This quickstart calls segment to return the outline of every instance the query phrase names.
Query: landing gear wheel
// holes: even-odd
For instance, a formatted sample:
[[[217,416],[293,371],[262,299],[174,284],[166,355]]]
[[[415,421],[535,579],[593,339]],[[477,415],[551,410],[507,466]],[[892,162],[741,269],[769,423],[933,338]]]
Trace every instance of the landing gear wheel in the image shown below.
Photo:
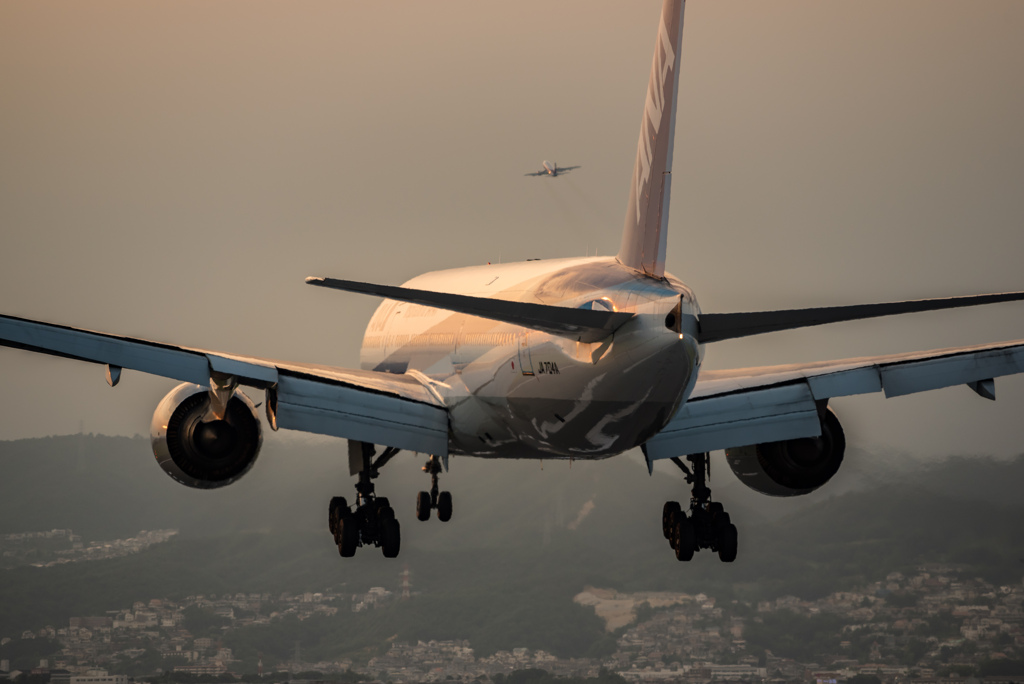
[[[345,497],[338,496],[331,499],[329,506],[329,528],[333,535],[337,536],[337,529],[338,521],[343,514],[348,512],[348,505]]]
[[[442,522],[447,522],[451,519],[453,511],[453,506],[452,497],[450,492],[444,491],[439,494],[437,504],[437,511],[438,519]]]
[[[377,519],[381,521],[395,518],[394,511],[386,497],[379,497],[373,501],[376,512]]]
[[[693,557],[696,547],[696,536],[692,521],[684,516],[679,516],[673,537],[675,553],[678,561],[690,561]]]
[[[348,440],[349,463],[359,475],[355,486],[357,494],[354,505],[350,508],[344,497],[333,497],[330,504],[329,521],[341,557],[353,557],[360,546],[371,546],[384,547],[384,555],[390,558],[397,557],[400,546],[400,533],[394,510],[386,497],[376,497],[374,481],[379,475],[379,470],[399,452],[398,448],[388,447],[377,457],[374,444]]]
[[[698,453],[685,456],[688,466],[682,458],[676,457],[669,459],[684,473],[687,484],[691,485],[691,495],[688,509],[684,511],[678,502],[668,502],[664,503],[662,520],[663,534],[668,538],[678,561],[689,561],[698,550],[707,549],[718,554],[722,562],[733,562],[737,555],[738,533],[723,505],[719,502],[711,500],[711,491],[708,485],[710,474],[710,461],[707,453]]]
[[[340,556],[345,557],[350,557],[354,556],[358,544],[359,536],[359,523],[356,517],[346,512],[338,521],[336,536]]]
[[[422,491],[417,494],[416,511],[417,519],[421,521],[426,521],[430,519],[431,505],[431,497],[429,492]]]
[[[666,539],[671,539],[674,523],[674,515],[682,510],[679,502],[669,501],[664,504],[662,518],[663,534]]]
[[[722,539],[725,533],[724,530],[731,525],[731,519],[729,514],[724,511],[714,518],[713,522],[715,529],[715,533],[716,539]],[[716,543],[716,546],[720,546],[720,543]]]
[[[381,547],[384,557],[389,558],[394,558],[399,555],[400,547],[400,526],[397,520],[393,516],[393,511],[391,517],[382,521],[381,526]]]
[[[730,523],[727,523],[719,529],[718,542],[718,553],[719,557],[722,562],[731,563],[736,559],[738,547],[738,532],[736,526]]]
[[[671,512],[669,523],[669,531],[668,538],[670,546],[674,551],[678,545],[679,537],[679,525],[681,521],[686,519],[686,515],[682,510]]]

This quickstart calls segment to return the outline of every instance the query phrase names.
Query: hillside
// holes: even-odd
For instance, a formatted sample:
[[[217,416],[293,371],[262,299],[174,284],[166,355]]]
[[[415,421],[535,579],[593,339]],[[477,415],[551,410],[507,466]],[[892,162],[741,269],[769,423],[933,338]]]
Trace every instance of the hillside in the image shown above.
[[[580,636],[565,652],[584,652],[603,638],[597,618],[570,601],[586,584],[627,590],[668,589],[750,600],[793,594],[811,598],[924,562],[950,562],[997,582],[1020,581],[1024,551],[1024,505],[1011,495],[1024,485],[1024,458],[1006,462],[956,459],[892,474],[866,488],[840,473],[835,497],[822,492],[802,500],[769,500],[747,491],[718,465],[712,480],[741,530],[741,552],[736,564],[724,565],[705,551],[688,564],[677,563],[660,532],[660,508],[665,498],[683,498],[681,479],[661,467],[652,478],[632,456],[595,463],[494,463],[455,458],[443,482],[455,495],[456,515],[448,525],[414,520],[413,494],[426,483],[417,459],[399,457],[388,466],[377,487],[391,499],[403,524],[403,552],[398,562],[384,560],[376,550],[363,550],[352,560],[339,559],[324,524],[326,503],[332,493],[349,493],[350,484],[334,442],[272,442],[252,472],[236,485],[217,491],[192,491],[173,482],[154,465],[145,440],[77,436],[0,443],[0,533],[70,527],[89,538],[108,539],[154,528],[180,528],[181,536],[129,557],[44,568],[23,567],[0,573],[0,635],[128,605],[133,601],[200,593],[306,591],[340,586],[351,592],[377,586],[397,589],[401,570],[409,567],[420,608],[397,609],[380,617],[379,632],[418,634],[423,605],[447,616],[448,633],[480,636],[479,625],[489,624],[488,645],[506,647],[531,623]],[[864,468],[874,456],[851,454]]]

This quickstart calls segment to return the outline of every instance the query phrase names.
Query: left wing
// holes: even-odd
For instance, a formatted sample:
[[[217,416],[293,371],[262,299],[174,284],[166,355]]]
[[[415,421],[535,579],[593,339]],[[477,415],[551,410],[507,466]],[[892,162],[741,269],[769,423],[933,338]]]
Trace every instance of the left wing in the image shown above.
[[[448,455],[448,414],[439,396],[413,376],[259,359],[149,341],[0,315],[0,345],[106,365],[109,384],[116,385],[122,367],[208,387],[213,377],[234,377],[238,384],[267,390],[268,414],[272,426],[323,434],[441,456]]]
[[[691,396],[662,431],[646,443],[644,450],[649,461],[715,450],[820,435],[818,408],[830,398],[882,391],[889,398],[961,384],[966,384],[982,397],[995,400],[994,378],[1024,372],[1024,339],[985,345],[803,364],[703,372]]]

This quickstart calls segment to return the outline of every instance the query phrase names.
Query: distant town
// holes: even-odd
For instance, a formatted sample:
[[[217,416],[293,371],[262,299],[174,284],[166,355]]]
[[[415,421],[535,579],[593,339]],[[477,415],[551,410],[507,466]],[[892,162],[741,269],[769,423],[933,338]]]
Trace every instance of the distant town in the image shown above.
[[[177,534],[177,530],[140,531],[135,537],[105,541],[83,542],[82,537],[69,529],[55,529],[47,531],[14,533],[0,535],[0,569],[29,565],[37,567],[45,567],[64,563],[120,557],[139,552],[153,545],[167,541]]]
[[[1022,677],[985,676],[984,667],[998,671],[998,664],[1024,660],[1024,583],[996,586],[978,578],[966,578],[954,567],[926,566],[906,575],[895,571],[882,581],[813,601],[789,596],[755,604],[740,601],[718,602],[714,596],[664,592],[628,593],[588,586],[573,599],[601,617],[617,646],[613,654],[596,658],[561,659],[545,651],[515,648],[477,656],[469,641],[392,641],[362,662],[350,659],[310,662],[302,657],[301,643],[295,643],[293,658],[272,663],[242,663],[224,643],[230,635],[291,616],[299,620],[379,609],[399,601],[415,601],[408,572],[396,576],[394,586],[355,593],[332,591],[295,594],[241,593],[139,601],[128,607],[113,607],[103,614],[70,618],[70,623],[1,636],[2,647],[17,640],[54,639],[60,653],[30,664],[0,661],[0,679],[58,684],[127,684],[130,678],[176,674],[257,681],[274,673],[321,673],[326,679],[341,672],[391,682],[462,680],[493,681],[518,670],[542,670],[554,676],[584,678],[615,673],[629,681],[681,681],[814,682],[826,684],[851,680],[890,682],[959,682],[978,675],[989,681],[1022,681]],[[185,626],[191,614],[217,619],[214,636],[193,634]],[[153,662],[152,671],[138,672],[141,661]],[[817,656],[793,656],[800,650]]]

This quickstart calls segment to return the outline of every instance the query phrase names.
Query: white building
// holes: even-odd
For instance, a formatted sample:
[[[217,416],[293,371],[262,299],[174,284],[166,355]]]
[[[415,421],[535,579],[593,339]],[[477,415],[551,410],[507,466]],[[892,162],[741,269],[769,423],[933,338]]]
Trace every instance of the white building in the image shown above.
[[[74,676],[70,677],[70,684],[128,684],[128,675],[84,675],[82,676]]]

